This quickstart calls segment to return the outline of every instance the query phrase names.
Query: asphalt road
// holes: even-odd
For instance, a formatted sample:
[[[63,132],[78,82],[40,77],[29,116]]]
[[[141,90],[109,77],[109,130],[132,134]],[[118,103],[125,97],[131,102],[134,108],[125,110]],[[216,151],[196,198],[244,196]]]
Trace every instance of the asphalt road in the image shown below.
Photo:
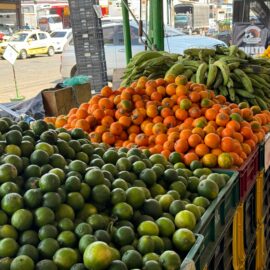
[[[38,94],[42,90],[53,87],[61,80],[60,69],[60,54],[57,54],[52,57],[44,56],[39,56],[31,58],[24,60],[17,60],[15,64],[15,68],[16,72],[18,88],[21,95],[27,97],[25,98],[30,98]],[[0,59],[0,103],[9,102],[11,98],[15,97],[16,94],[13,74],[12,67],[6,60]]]

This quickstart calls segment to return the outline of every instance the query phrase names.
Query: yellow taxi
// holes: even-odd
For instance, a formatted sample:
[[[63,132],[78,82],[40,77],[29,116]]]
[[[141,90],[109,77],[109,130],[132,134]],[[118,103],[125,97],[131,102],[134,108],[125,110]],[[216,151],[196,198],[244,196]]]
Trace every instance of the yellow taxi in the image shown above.
[[[49,33],[38,30],[33,30],[29,31],[22,31],[15,34],[10,38],[8,42],[6,42],[0,43],[0,57],[4,52],[6,48],[9,44],[18,51],[20,59],[26,59],[27,57],[36,55],[45,54],[49,56],[53,56],[55,52],[53,41],[50,36]]]

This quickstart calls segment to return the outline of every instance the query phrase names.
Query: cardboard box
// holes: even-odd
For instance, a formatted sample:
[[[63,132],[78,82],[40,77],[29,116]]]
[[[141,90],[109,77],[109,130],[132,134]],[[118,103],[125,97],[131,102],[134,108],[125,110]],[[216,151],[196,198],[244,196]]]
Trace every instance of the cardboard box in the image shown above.
[[[91,97],[91,89],[90,84],[86,83],[88,84],[78,85],[73,87],[69,87],[60,89],[47,89],[42,91],[43,102],[46,116],[56,116],[68,113],[71,108],[78,107],[81,103],[88,102]]]

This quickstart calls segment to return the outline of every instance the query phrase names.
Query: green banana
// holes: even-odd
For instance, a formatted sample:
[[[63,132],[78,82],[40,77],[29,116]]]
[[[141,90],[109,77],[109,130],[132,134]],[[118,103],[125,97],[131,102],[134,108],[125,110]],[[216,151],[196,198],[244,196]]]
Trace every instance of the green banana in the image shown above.
[[[255,97],[257,102],[261,109],[266,110],[268,109],[268,106],[267,105],[261,97],[255,96],[257,97]]]
[[[255,98],[255,96],[254,95],[250,93],[245,90],[241,89],[235,89],[235,92],[238,93],[236,94],[245,98]]]
[[[216,89],[221,85],[222,85],[223,81],[223,79],[222,75],[220,71],[218,71],[215,82],[213,88]]]
[[[236,56],[236,55],[238,52],[238,46],[234,45],[231,45],[229,48],[229,56]]]
[[[231,62],[233,63],[229,63],[228,66],[230,70],[231,71],[239,67],[240,66],[240,62]]]
[[[220,94],[226,97],[226,95],[227,97],[229,93],[226,86],[222,85],[220,85],[219,88]]]
[[[249,74],[249,76],[250,78],[255,80],[259,83],[260,83],[262,87],[270,88],[270,84],[266,82],[263,78],[258,75],[254,74]]]
[[[234,88],[228,88],[229,96],[231,101],[234,102],[235,100],[235,92]]]
[[[156,58],[161,56],[163,55],[159,52],[155,51],[145,51],[144,53],[139,55],[139,56],[134,62],[134,63],[136,66],[140,65],[144,62],[150,59]]]
[[[184,54],[192,56],[197,56],[198,58],[200,53],[201,53],[203,57],[210,56],[214,56],[216,51],[215,49],[206,49],[194,48],[190,48],[192,49],[188,49],[184,50]]]
[[[185,69],[184,65],[178,62],[176,63],[166,72],[165,76],[169,75],[167,74],[172,74],[176,76],[183,73]]]
[[[178,61],[183,64],[185,66],[192,66],[196,68],[196,69],[199,68],[199,67],[201,63],[197,61],[193,60],[183,59]]]
[[[260,97],[263,98],[265,97],[264,91],[262,89],[256,88],[255,90],[255,94]]]
[[[191,69],[187,69],[181,74],[187,77],[187,79],[190,79],[193,74],[193,71]]]
[[[210,64],[209,66],[209,70],[207,78],[207,84],[206,82],[207,88],[210,88],[215,81],[217,76],[218,70],[217,66],[213,64]]]
[[[217,61],[213,64],[216,65],[220,70],[222,74],[223,78],[223,84],[226,85],[228,84],[230,71],[228,65],[224,62],[220,60]]]
[[[196,83],[196,74],[193,74],[190,79],[191,82]]]
[[[252,83],[249,78],[246,74],[245,72],[244,72],[240,69],[235,69],[234,72],[241,80],[242,83],[244,87],[249,93],[253,93],[254,92],[253,90]]]
[[[205,74],[207,70],[208,66],[206,63],[202,63],[199,67],[196,73],[196,83],[201,83],[203,84],[205,80]]]

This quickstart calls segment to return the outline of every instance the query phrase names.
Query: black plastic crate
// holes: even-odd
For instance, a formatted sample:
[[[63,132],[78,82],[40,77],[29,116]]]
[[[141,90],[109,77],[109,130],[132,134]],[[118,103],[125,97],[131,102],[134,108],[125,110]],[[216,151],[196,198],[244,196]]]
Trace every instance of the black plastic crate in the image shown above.
[[[256,268],[256,237],[254,237],[252,242],[247,252],[246,253],[245,270],[255,270]],[[268,267],[267,269],[269,269]]]
[[[216,245],[214,255],[208,265],[208,269],[215,270],[233,270],[233,222],[230,222],[228,227],[227,227],[219,244]]]
[[[249,248],[253,240],[254,236],[256,236],[256,191],[255,186],[254,186],[249,194],[246,199],[244,203],[244,242],[246,250]]]

